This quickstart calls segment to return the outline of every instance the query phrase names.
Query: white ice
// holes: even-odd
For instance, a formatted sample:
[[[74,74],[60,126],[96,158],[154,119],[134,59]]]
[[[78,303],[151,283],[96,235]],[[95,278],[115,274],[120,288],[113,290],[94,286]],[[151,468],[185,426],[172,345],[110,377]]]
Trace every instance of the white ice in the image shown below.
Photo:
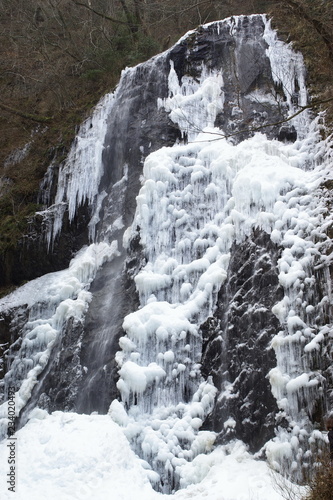
[[[60,499],[69,500],[157,500],[171,497],[154,491],[149,480],[153,473],[132,451],[119,426],[109,416],[54,412],[51,416],[41,410],[35,410],[28,424],[16,434],[16,493],[9,491],[6,476],[8,469],[8,450],[6,441],[0,442],[0,463],[1,467],[0,486],[2,500],[45,500],[56,500]],[[200,455],[182,471],[182,480],[185,487],[172,496],[175,500],[257,500],[282,500],[282,496],[274,489],[274,479],[265,462],[256,460],[246,450],[242,442],[235,442],[225,447],[219,447],[209,455]]]
[[[13,386],[17,389],[15,396],[15,408],[17,416],[28,400],[40,374],[47,364],[54,344],[61,333],[67,321],[71,318],[75,323],[82,320],[90,302],[91,296],[89,286],[102,264],[118,255],[117,242],[113,241],[110,246],[106,243],[93,244],[82,249],[71,262],[68,269],[43,276],[28,283],[4,298],[0,300],[0,312],[6,312],[9,308],[27,309],[28,320],[21,332],[22,342],[4,379],[4,387]],[[0,406],[0,437],[4,435],[7,425],[7,411],[6,402]]]
[[[298,139],[293,143],[283,143],[259,133],[237,145],[228,142],[223,136],[223,131],[213,127],[216,113],[223,108],[223,73],[203,71],[199,82],[186,75],[180,83],[171,63],[169,78],[169,97],[159,103],[189,139],[189,144],[160,149],[148,156],[144,164],[143,185],[137,198],[137,210],[133,225],[134,237],[139,226],[147,263],[134,280],[140,297],[140,308],[126,317],[123,325],[128,341],[121,340],[121,350],[117,356],[120,378],[117,385],[129,416],[124,431],[137,451],[160,472],[163,481],[174,473],[181,479],[187,460],[193,460],[197,454],[195,442],[200,436],[200,425],[190,425],[186,419],[192,403],[200,403],[202,422],[212,406],[204,406],[202,395],[197,396],[196,387],[210,389],[211,381],[203,381],[200,375],[201,342],[197,327],[211,315],[216,304],[217,293],[226,278],[231,246],[234,241],[241,242],[256,229],[266,231],[282,250],[278,265],[279,281],[284,291],[284,298],[272,309],[281,322],[281,332],[271,341],[277,357],[277,366],[270,374],[272,390],[280,408],[288,412],[289,418],[308,428],[304,407],[308,407],[321,381],[321,376],[311,370],[302,353],[318,348],[327,331],[317,332],[313,321],[314,313],[321,314],[320,307],[310,303],[311,293],[305,293],[313,284],[312,268],[319,262],[323,244],[327,246],[327,238],[323,229],[325,209],[317,190],[328,169],[323,153],[328,146],[320,142],[318,120],[311,122],[309,114],[298,115],[290,121],[297,131]],[[292,97],[296,91],[296,79],[299,87],[299,104],[306,105],[303,58],[277,39],[269,24],[265,19],[265,36],[274,79],[285,91],[291,117],[297,109]],[[292,462],[302,455],[289,443]],[[213,435],[202,435],[203,441],[213,439]],[[179,422],[183,427],[183,434],[177,435]],[[180,401],[183,407],[177,410]]]

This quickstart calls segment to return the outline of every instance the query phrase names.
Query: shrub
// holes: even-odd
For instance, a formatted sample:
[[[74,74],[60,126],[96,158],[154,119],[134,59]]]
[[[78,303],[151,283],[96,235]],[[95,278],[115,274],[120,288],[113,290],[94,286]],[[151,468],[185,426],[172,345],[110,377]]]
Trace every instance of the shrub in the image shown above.
[[[308,486],[309,493],[302,500],[332,500],[333,494],[333,467],[331,462],[328,457],[317,465],[317,469],[313,477]]]

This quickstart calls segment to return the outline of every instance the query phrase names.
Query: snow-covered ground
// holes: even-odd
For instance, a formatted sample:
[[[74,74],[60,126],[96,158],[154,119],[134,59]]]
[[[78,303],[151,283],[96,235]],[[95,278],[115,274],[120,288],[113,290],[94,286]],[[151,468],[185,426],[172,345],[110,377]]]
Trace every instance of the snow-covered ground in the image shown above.
[[[190,485],[172,495],[164,495],[153,490],[141,461],[130,448],[129,444],[120,427],[107,415],[80,415],[73,413],[54,412],[51,416],[41,410],[34,410],[34,416],[25,427],[16,433],[15,449],[16,463],[15,493],[8,491],[7,476],[9,469],[8,459],[10,438],[0,443],[0,465],[2,473],[0,480],[1,499],[30,500],[108,500],[154,500],[169,497],[179,500],[193,499],[226,500],[279,500],[283,498],[275,489],[275,482],[265,462],[256,460],[246,450],[245,446],[240,442],[217,448],[209,455],[198,455],[183,472],[184,478]]]

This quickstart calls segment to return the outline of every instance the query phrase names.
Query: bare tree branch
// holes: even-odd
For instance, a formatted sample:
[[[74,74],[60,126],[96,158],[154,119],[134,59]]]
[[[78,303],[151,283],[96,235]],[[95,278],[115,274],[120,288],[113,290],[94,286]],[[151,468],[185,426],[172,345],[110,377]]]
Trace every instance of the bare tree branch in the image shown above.
[[[1,108],[8,112],[12,114],[14,114],[23,118],[38,122],[39,123],[47,123],[51,121],[53,119],[50,117],[46,117],[23,112],[23,111],[18,110],[6,105],[0,101],[0,108]]]
[[[135,34],[138,30],[139,24],[138,24],[133,21],[133,17],[126,4],[125,0],[120,0],[120,2],[124,11],[127,21],[127,23],[130,29],[131,33]]]
[[[328,30],[322,21],[315,18],[310,14],[308,13],[303,4],[296,0],[283,0],[283,2],[293,9],[298,14],[312,25],[315,30],[320,36],[327,47],[330,59],[333,61],[333,39],[332,32]]]
[[[281,125],[288,122],[303,112],[307,109],[313,109],[323,104],[333,101],[333,97],[323,100],[314,101],[310,104],[303,106],[296,112],[292,115],[286,118],[279,121],[265,124],[255,127],[250,127],[243,130],[228,134],[221,134],[218,132],[209,132],[210,134],[219,136],[217,138],[210,141],[211,142],[243,134],[245,133],[254,132],[270,127],[274,126]],[[195,141],[198,142],[208,142],[206,141]]]
[[[89,10],[98,16],[110,21],[111,22],[128,26],[128,22],[126,21],[119,20],[95,10],[95,9],[88,5],[84,3],[82,3],[76,0],[72,0],[73,3],[78,6],[81,6]]]
[[[162,22],[164,22],[169,19],[176,15],[184,14],[185,13],[196,8],[197,9],[203,5],[212,3],[211,2],[211,0],[204,0],[200,2],[198,2],[188,7],[181,9],[177,11],[173,9],[171,14],[165,17],[163,17],[157,21],[156,21],[150,24],[154,25],[159,24]]]

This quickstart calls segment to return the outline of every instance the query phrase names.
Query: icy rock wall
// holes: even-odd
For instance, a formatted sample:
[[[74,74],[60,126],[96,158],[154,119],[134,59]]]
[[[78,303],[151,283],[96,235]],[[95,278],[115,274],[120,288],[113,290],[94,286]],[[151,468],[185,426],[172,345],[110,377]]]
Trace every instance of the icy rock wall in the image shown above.
[[[171,64],[169,78],[169,98],[158,102],[167,110],[189,144],[160,150],[147,158],[144,167],[144,184],[137,198],[138,207],[133,227],[139,229],[147,263],[135,278],[141,308],[125,318],[123,326],[127,335],[120,339],[121,352],[117,356],[120,378],[117,386],[129,415],[120,417],[119,403],[112,403],[110,413],[118,418],[137,451],[159,473],[162,490],[167,491],[181,483],[181,468],[185,460],[193,459],[197,451],[193,445],[199,437],[209,445],[213,435],[196,433],[197,418],[218,432],[220,440],[242,437],[256,451],[272,437],[275,424],[281,424],[275,439],[267,445],[267,453],[273,465],[301,479],[303,465],[311,461],[312,444],[321,434],[312,431],[314,407],[323,415],[325,408],[323,393],[324,378],[320,371],[314,372],[309,363],[304,363],[304,353],[317,349],[317,341],[329,342],[329,327],[325,326],[318,337],[309,317],[318,294],[311,289],[314,266],[327,264],[319,253],[330,245],[322,227],[326,210],[314,193],[325,172],[322,146],[318,144],[318,127],[306,114],[291,121],[290,137],[280,136],[280,142],[259,134],[240,143],[240,130],[229,125],[226,130],[210,127],[221,122],[230,76],[225,68],[197,71],[195,78],[187,75],[178,79],[175,64]],[[267,22],[264,33],[273,83],[269,89],[266,78],[264,90],[251,83],[241,97],[261,103],[265,109],[276,87],[283,90],[286,116],[294,115],[298,105],[305,105],[307,101],[302,58],[276,39]],[[229,20],[229,36],[237,40],[234,55],[236,61],[241,59],[246,30],[239,30],[242,21]],[[203,405],[202,392],[193,392],[196,385],[210,394],[211,374],[220,391],[215,408]],[[329,290],[323,286],[324,297],[318,303],[319,318],[324,318]],[[239,96],[230,114],[241,121],[243,111]],[[204,351],[203,368],[199,364],[202,349],[211,350],[216,371],[206,364],[212,360]],[[206,347],[201,343],[206,321],[212,324],[213,338],[206,334]],[[228,278],[227,285],[217,301],[217,292]],[[194,401],[201,409],[199,414],[190,409]],[[308,345],[300,330],[302,324],[309,339]],[[281,95],[275,94],[275,102],[282,104]],[[218,321],[207,319],[217,311]],[[307,324],[299,318],[298,308]],[[251,128],[260,128],[257,121]],[[225,135],[233,137],[227,143]]]
[[[35,242],[38,249],[42,269],[53,270],[58,268],[58,257],[61,256],[62,267],[66,267],[79,243],[100,242],[110,245],[117,241],[119,256],[104,263],[91,284],[91,300],[85,321],[84,333],[77,328],[70,334],[72,345],[64,336],[59,347],[60,355],[50,358],[49,375],[43,379],[42,387],[35,396],[50,410],[61,409],[65,406],[85,412],[98,411],[106,413],[111,400],[115,397],[117,371],[114,360],[124,316],[134,308],[136,303],[135,289],[130,292],[132,286],[126,269],[130,264],[124,264],[127,253],[122,244],[124,230],[133,222],[136,195],[139,191],[143,160],[149,152],[164,145],[173,144],[180,135],[178,130],[170,121],[166,112],[158,108],[157,98],[166,96],[168,56],[159,56],[145,64],[126,69],[114,94],[109,94],[102,99],[91,117],[82,124],[67,159],[58,167],[52,162],[41,188],[40,200],[50,206],[44,211],[37,214],[32,224],[35,233],[40,228],[40,235],[45,241],[43,246],[40,239],[30,234],[26,237],[30,246]],[[86,236],[78,237],[75,228],[79,228]],[[30,248],[29,254],[33,259],[36,253]]]
[[[320,142],[319,119],[312,122],[306,111],[281,127],[276,124],[293,115],[307,101],[302,58],[277,39],[264,16],[246,16],[209,24],[185,36],[172,49],[135,68],[125,70],[116,92],[105,97],[81,130],[69,156],[57,173],[52,165],[45,182],[42,200],[55,203],[41,214],[50,248],[55,254],[69,222],[80,221],[83,208],[91,245],[81,252],[90,271],[75,276],[75,286],[65,284],[72,279],[72,266],[58,279],[56,274],[36,280],[42,294],[30,298],[18,291],[0,306],[7,315],[10,302],[24,308],[28,323],[12,323],[13,335],[21,340],[9,353],[6,381],[30,390],[18,389],[17,398],[23,415],[36,405],[49,409],[107,412],[121,426],[156,488],[167,493],[187,484],[183,468],[199,454],[209,452],[216,443],[239,437],[255,451],[273,437],[277,425],[276,437],[265,446],[272,465],[292,471],[311,460],[312,449],[323,436],[312,428],[325,409],[331,378],[328,368],[330,332],[329,243],[325,230],[331,223],[320,186],[329,166],[328,145]],[[54,200],[48,187],[57,174],[57,190]],[[52,327],[52,337],[45,334]]]
[[[283,292],[278,280],[277,263],[279,256],[279,248],[270,240],[270,235],[257,228],[254,232],[241,243],[234,243],[231,248],[227,279],[219,291],[217,306],[213,315],[201,327],[203,342],[202,371],[204,375],[213,375],[214,386],[222,388],[213,410],[204,425],[214,428],[218,435],[218,442],[227,442],[236,436],[248,444],[251,451],[257,451],[274,435],[275,419],[278,410],[267,375],[272,366],[276,365],[274,350],[268,348],[272,338],[279,329],[279,321],[271,310],[271,305],[282,296]]]
[[[192,33],[169,51],[135,68],[125,70],[114,96],[108,95],[103,99],[92,117],[83,124],[69,157],[60,168],[56,203],[38,217],[43,217],[48,230],[44,232],[54,249],[50,255],[57,254],[69,221],[80,221],[83,207],[91,238],[104,241],[117,240],[121,257],[115,270],[116,263],[105,264],[91,287],[95,290],[86,320],[87,328],[83,341],[81,361],[87,370],[83,374],[80,401],[74,404],[83,411],[95,409],[106,412],[107,398],[115,395],[115,368],[113,361],[115,347],[121,332],[122,318],[136,306],[136,297],[130,292],[131,300],[125,298],[131,288],[123,262],[128,251],[122,247],[122,234],[132,221],[136,207],[135,198],[139,189],[139,179],[145,157],[162,146],[172,144],[179,138],[192,139],[198,132],[198,127],[211,126],[225,122],[227,132],[238,132],[231,139],[237,142],[250,134],[246,131],[239,134],[244,122],[255,125],[274,121],[281,111],[286,115],[288,108],[275,92],[275,84],[270,72],[269,60],[265,54],[266,44],[263,38],[264,24],[262,19],[255,17],[211,25],[203,31]],[[117,284],[117,290],[110,295],[107,275]],[[52,372],[53,380],[64,383],[60,366],[57,374]],[[133,259],[136,267],[140,265],[137,251]],[[260,87],[260,101],[252,92]],[[51,166],[48,178],[49,183],[55,167]],[[276,135],[277,131],[271,126],[268,132]],[[110,329],[109,315],[115,319]],[[242,54],[246,50],[247,66]],[[107,395],[99,394],[102,386]],[[70,369],[67,384],[71,385]],[[179,123],[181,114],[187,118]],[[269,103],[270,117],[266,111]],[[220,69],[224,64],[223,77]],[[192,119],[196,120],[193,131]],[[106,391],[108,385],[114,388]],[[107,369],[98,369],[98,365]]]
[[[16,389],[16,407],[17,417],[24,410],[32,395],[33,391],[41,387],[41,382],[37,383],[39,377],[43,378],[48,374],[51,357],[60,355],[62,336],[66,336],[70,327],[81,324],[92,296],[88,289],[95,276],[98,268],[105,262],[117,256],[117,243],[113,242],[110,246],[105,243],[93,244],[76,255],[68,269],[44,276],[27,284],[1,301],[1,314],[4,318],[12,308],[16,314],[11,321],[9,329],[14,338],[6,357],[6,373],[2,384],[2,400],[7,399],[9,386]],[[7,426],[7,408],[4,402],[0,408],[1,422],[1,437],[5,433]]]

